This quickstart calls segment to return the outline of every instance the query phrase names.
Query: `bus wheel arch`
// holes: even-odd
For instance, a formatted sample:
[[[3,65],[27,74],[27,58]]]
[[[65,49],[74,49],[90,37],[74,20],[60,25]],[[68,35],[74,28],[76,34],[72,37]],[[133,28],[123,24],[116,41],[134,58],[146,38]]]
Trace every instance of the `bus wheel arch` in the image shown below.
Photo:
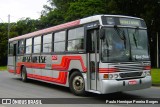
[[[69,73],[69,87],[72,93],[78,96],[81,95],[85,95],[86,94],[85,89],[85,83],[82,73],[77,69],[72,69]]]

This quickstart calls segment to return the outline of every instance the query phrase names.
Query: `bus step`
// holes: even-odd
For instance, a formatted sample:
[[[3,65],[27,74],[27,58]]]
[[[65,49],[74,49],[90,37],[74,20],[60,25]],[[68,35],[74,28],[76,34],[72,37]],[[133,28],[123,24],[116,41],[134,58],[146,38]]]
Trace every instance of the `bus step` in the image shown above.
[[[86,90],[89,92],[100,94],[101,94],[101,92],[94,90]]]

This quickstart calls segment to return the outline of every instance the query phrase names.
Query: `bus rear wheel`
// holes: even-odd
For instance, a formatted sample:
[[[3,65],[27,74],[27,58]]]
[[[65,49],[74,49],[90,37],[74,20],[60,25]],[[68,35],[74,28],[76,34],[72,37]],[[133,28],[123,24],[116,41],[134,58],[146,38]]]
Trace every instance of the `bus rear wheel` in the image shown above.
[[[71,80],[69,82],[69,86],[72,93],[78,96],[83,95],[85,95],[86,91],[85,93],[85,84],[84,79],[80,72],[75,71],[75,72],[72,73],[69,80]]]
[[[27,82],[27,76],[26,67],[24,67],[22,68],[21,77],[23,82]]]

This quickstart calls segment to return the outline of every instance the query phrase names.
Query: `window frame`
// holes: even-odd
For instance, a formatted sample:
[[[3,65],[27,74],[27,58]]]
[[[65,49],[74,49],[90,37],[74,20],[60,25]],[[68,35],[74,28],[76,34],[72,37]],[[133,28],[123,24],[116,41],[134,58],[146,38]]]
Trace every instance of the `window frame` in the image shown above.
[[[26,48],[25,39],[20,39],[22,40],[18,40],[17,55],[22,55],[27,54],[25,52]],[[20,48],[24,48],[23,49],[24,52],[22,53],[21,54],[19,50]],[[24,45],[23,43],[23,46],[20,46],[20,42],[23,41]]]
[[[45,54],[50,53],[53,51],[53,32],[51,32],[43,35],[42,36],[42,45],[41,43],[42,47],[42,51],[40,52],[45,53],[47,53]],[[44,44],[50,44],[51,46],[51,51],[49,52],[44,52],[44,46],[43,48]],[[44,37],[49,35],[50,35],[51,35],[51,42],[49,43],[44,43]]]
[[[32,38],[32,53],[35,54],[40,54],[42,51],[42,36],[34,36],[36,37]],[[36,50],[34,50],[36,45],[37,47],[38,45],[40,49],[39,52],[33,52]],[[40,38],[40,43],[36,44],[35,43],[35,38]],[[40,45],[41,46],[39,46],[39,45]]]
[[[67,34],[66,45],[67,43],[66,49],[67,53],[82,53],[86,52],[86,44],[85,46],[86,40],[86,30],[85,26],[80,25],[82,26],[77,26],[69,29],[67,30]],[[73,50],[69,51],[69,49],[68,51],[69,41],[80,40],[83,39],[83,49],[81,50]],[[69,39],[69,31],[72,30],[78,29],[79,28],[83,28],[83,36],[82,37],[84,38],[77,37],[79,38],[73,38],[69,40],[68,37]]]
[[[64,29],[53,33],[53,36],[52,41],[53,39],[52,48],[52,52],[55,53],[65,53],[66,51],[66,35],[67,37],[66,33],[67,35],[66,29]],[[55,42],[55,34],[57,33],[61,33],[59,32],[64,32],[65,33],[64,36],[64,40],[58,41]],[[60,42],[64,42],[64,50],[62,51],[55,51],[55,46],[54,48],[56,42],[57,43],[62,43]]]
[[[33,52],[33,38],[26,38],[25,41],[25,54],[32,54]],[[27,47],[30,46],[31,46],[31,52],[30,53],[26,53],[27,51]],[[31,45],[27,45],[27,40],[30,39],[31,39]]]

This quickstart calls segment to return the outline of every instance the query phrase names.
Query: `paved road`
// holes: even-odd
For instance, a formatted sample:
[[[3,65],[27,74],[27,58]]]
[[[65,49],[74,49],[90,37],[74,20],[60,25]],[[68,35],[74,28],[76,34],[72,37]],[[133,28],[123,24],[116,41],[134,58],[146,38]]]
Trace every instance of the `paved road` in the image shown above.
[[[85,97],[76,96],[72,94],[68,88],[55,85],[31,80],[27,83],[23,83],[20,78],[19,78],[16,76],[5,71],[0,71],[0,98],[83,98]],[[125,98],[127,99],[134,98],[132,99],[141,98],[160,98],[160,87],[150,87],[152,88],[142,90],[138,90],[134,91],[119,93],[102,95],[92,94],[88,94],[88,96],[84,98],[92,97],[91,98],[93,99],[85,99],[94,102],[102,103],[106,101],[106,99],[121,99]],[[88,104],[82,105],[84,104],[79,104],[75,107],[85,106],[90,107],[94,106],[97,107],[107,107],[105,106],[114,107],[122,107],[124,106],[135,107],[135,104],[127,104],[129,105],[123,104],[99,104]],[[11,106],[17,107],[21,107],[21,105],[0,105],[0,107],[13,107]],[[73,104],[65,104],[65,107],[74,107],[76,106]],[[149,105],[145,104],[145,106],[150,107],[152,106],[159,107],[159,104],[153,105]],[[60,105],[54,105],[54,107],[58,106],[59,107],[63,107],[62,104]],[[26,105],[28,106],[26,107],[31,106],[35,107],[35,105]],[[138,106],[138,104],[136,106],[140,107],[143,105],[139,104]],[[47,107],[52,105],[45,105]],[[99,98],[103,98],[104,99],[99,99]],[[45,106],[43,105],[41,105],[41,106]]]

